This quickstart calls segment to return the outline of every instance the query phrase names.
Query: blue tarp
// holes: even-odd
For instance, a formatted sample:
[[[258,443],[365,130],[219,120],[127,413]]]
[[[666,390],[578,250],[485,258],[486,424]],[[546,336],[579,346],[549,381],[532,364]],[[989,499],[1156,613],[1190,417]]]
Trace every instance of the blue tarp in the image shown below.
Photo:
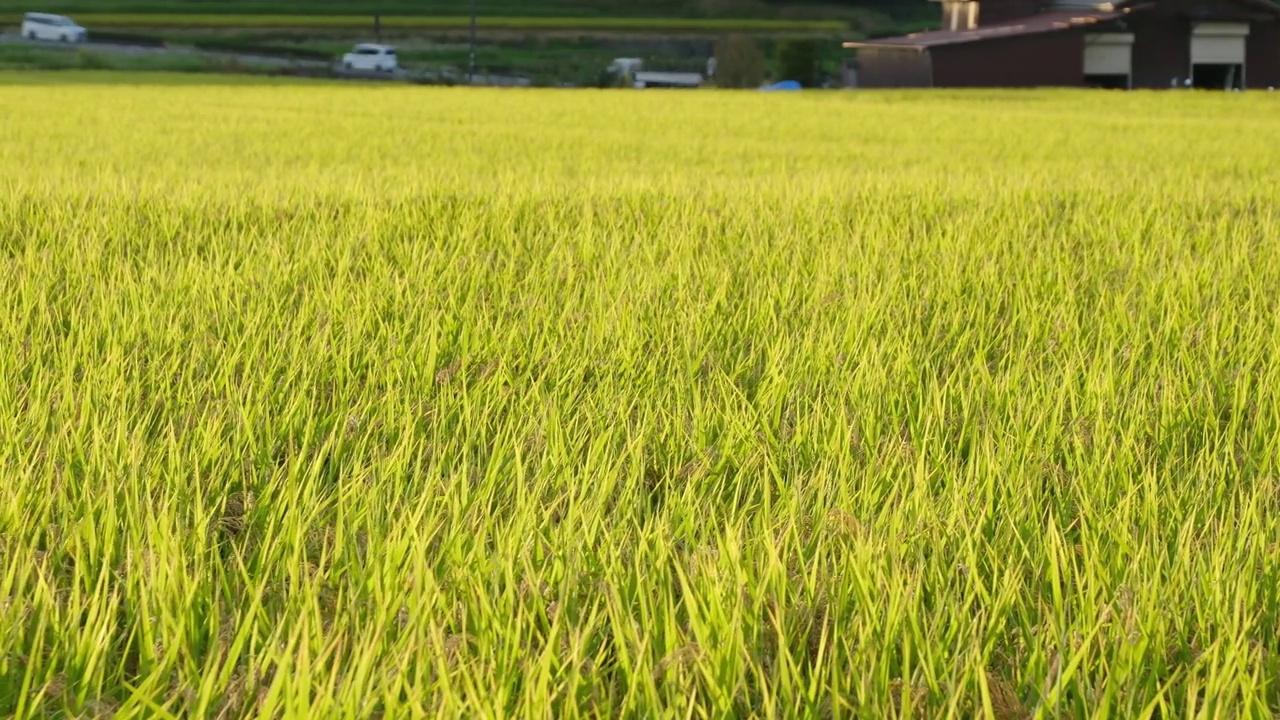
[[[787,80],[759,88],[763,91],[794,91],[801,90],[802,88],[801,84],[796,81],[791,80]]]

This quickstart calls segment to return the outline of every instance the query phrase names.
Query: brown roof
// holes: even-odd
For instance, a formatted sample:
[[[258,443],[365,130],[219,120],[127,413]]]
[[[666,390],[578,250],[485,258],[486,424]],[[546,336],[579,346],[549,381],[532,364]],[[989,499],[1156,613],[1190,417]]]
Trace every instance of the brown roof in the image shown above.
[[[1249,6],[1258,8],[1258,9],[1270,11],[1274,14],[1280,15],[1280,5],[1270,0],[1237,0],[1237,1]]]
[[[1272,0],[1233,0],[1238,4],[1269,12],[1280,17],[1280,4]],[[1138,6],[1148,2],[1151,0],[1120,0],[1114,3],[1115,7],[1120,8],[1128,8]]]
[[[1004,38],[1056,32],[1098,24],[1124,17],[1133,8],[1125,8],[1118,11],[1048,12],[1009,22],[967,30],[945,30],[921,32],[903,36],[844,43],[844,48],[910,48],[920,50],[947,45],[989,41]]]

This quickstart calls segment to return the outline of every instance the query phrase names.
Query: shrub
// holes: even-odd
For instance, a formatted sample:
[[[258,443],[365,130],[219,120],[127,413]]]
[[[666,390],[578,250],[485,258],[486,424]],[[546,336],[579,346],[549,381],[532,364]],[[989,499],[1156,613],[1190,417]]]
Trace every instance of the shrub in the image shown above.
[[[628,74],[614,69],[605,69],[600,72],[594,83],[595,87],[603,89],[620,88],[628,86]]]
[[[818,85],[819,63],[819,50],[815,41],[808,39],[786,39],[778,43],[775,56],[775,80],[792,80],[798,82],[804,87],[814,87]]]
[[[280,57],[292,59],[325,61],[333,59],[331,53],[312,49],[280,46],[262,45],[230,40],[204,40],[193,44],[197,49],[213,52],[222,52],[273,57]]]
[[[726,37],[717,44],[715,52],[716,67],[714,80],[717,86],[724,88],[755,88],[762,84],[766,75],[766,63],[764,55],[756,42],[747,36],[737,34]]]
[[[101,44],[126,45],[144,47],[166,47],[166,41],[162,37],[129,33],[95,31],[88,32],[88,41],[92,43]]]
[[[110,65],[101,54],[89,52],[81,51],[78,53],[79,67],[85,70],[103,70],[110,69]]]

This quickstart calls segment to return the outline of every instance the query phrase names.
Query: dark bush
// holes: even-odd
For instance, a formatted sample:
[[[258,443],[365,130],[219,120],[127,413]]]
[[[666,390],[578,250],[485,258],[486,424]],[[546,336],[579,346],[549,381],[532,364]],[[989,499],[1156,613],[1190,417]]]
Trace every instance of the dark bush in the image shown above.
[[[792,80],[800,83],[804,87],[809,88],[818,86],[819,64],[819,49],[815,41],[807,39],[787,39],[779,42],[776,49],[775,62],[776,81]]]
[[[161,37],[128,33],[93,31],[89,31],[87,39],[89,43],[150,47],[166,47],[166,41]]]
[[[608,89],[627,87],[627,74],[613,69],[606,69],[599,72],[593,84],[595,88]]]
[[[716,65],[714,81],[717,86],[723,88],[755,88],[760,86],[766,76],[766,63],[764,55],[755,41],[744,35],[731,35],[718,42],[715,51]]]
[[[195,43],[196,49],[212,52],[220,52],[304,60],[328,61],[333,59],[332,55],[327,52],[304,48],[263,45],[230,40],[206,40]]]

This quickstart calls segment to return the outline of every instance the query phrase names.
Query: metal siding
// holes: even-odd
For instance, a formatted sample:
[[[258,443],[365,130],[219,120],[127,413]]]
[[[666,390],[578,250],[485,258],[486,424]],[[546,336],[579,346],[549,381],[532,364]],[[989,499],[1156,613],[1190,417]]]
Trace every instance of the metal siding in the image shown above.
[[[1135,37],[1133,52],[1133,87],[1165,89],[1170,88],[1174,80],[1180,82],[1189,76],[1191,63],[1190,48],[1191,22],[1179,17],[1164,17],[1153,15],[1147,17],[1135,16],[1131,22]]]
[[[883,48],[864,48],[859,51],[858,60],[858,77],[859,87],[868,88],[922,88],[931,86],[929,54],[913,49]]]
[[[1267,89],[1271,87],[1280,88],[1280,20],[1274,21],[1253,23],[1247,43],[1247,64],[1245,77],[1249,88]]]
[[[1249,34],[1250,28],[1248,23],[1240,22],[1206,22],[1196,22],[1193,28],[1193,34],[1197,36],[1230,37],[1245,37]]]
[[[978,25],[987,26],[1021,19],[1036,14],[1042,10],[1044,4],[1038,0],[981,0],[978,15]]]
[[[1132,71],[1133,39],[1132,34],[1090,34],[1085,37],[1084,71],[1085,75],[1130,75]]]
[[[934,81],[935,87],[1036,87],[1057,86],[1078,87],[1084,84],[1084,34],[1075,30],[1055,33],[1010,38],[985,42],[937,47],[932,49]]]
[[[1191,47],[1192,64],[1244,64],[1246,56],[1246,39],[1242,37],[1193,37]]]
[[[1246,40],[1249,29],[1248,23],[1224,23],[1206,22],[1193,25],[1191,45],[1192,64],[1244,64],[1246,57]]]
[[[935,46],[926,52],[914,53],[907,50],[863,49],[864,67],[871,69],[866,87],[971,87],[1083,85],[1086,51],[1082,32],[1067,31],[1058,33]],[[1176,82],[1180,87],[1192,72],[1192,19],[1218,24],[1250,18],[1252,25],[1244,45],[1245,79],[1249,87],[1280,87],[1280,21],[1263,16],[1232,0],[1161,0],[1152,7],[1133,13],[1126,22],[1135,37],[1130,58],[1132,87],[1168,89]],[[983,0],[980,23],[987,26],[994,19],[987,12],[1018,14],[1035,4],[1012,0]],[[1236,58],[1241,54],[1238,43],[1226,54],[1209,55],[1206,43],[1204,57]],[[1090,52],[1089,63],[1091,72],[1104,64],[1103,58]],[[1107,57],[1105,65],[1119,67],[1119,58]]]
[[[1247,6],[1234,0],[1157,0],[1154,6],[1140,12],[1144,15],[1155,15],[1169,17],[1188,17],[1200,19],[1228,20],[1257,13]]]

